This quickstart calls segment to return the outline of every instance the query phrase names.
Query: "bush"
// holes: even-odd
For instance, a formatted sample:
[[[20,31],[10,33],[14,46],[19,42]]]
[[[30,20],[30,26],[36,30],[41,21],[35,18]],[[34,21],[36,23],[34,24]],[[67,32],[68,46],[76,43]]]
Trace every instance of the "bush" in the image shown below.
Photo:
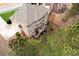
[[[39,37],[41,38],[35,39],[37,38],[32,38],[30,39],[20,35],[19,33],[15,34],[17,35],[17,38],[10,41],[10,46],[15,53],[15,55],[19,55],[23,56],[27,55],[28,56],[35,56],[39,55],[48,56],[66,56],[79,55],[79,45],[78,47],[79,43],[79,30],[78,32],[79,28],[79,23],[77,23],[75,24],[70,27],[66,29],[60,29],[56,31],[49,31],[49,30],[46,32],[41,36]]]

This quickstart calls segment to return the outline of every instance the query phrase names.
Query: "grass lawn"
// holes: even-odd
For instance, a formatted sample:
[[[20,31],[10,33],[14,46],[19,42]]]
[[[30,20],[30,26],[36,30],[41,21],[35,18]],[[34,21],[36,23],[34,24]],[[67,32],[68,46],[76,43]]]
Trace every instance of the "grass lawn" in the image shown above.
[[[8,12],[0,14],[0,15],[4,20],[5,21],[7,22],[9,20],[9,16],[10,18],[14,13],[16,11],[12,11]]]
[[[78,32],[79,28],[79,22],[77,23],[76,23],[72,26],[68,28],[65,29],[61,28],[59,30],[55,31],[56,30],[51,31],[49,30],[41,35],[38,39],[34,38],[29,38],[31,39],[21,36],[22,35],[17,35],[17,38],[10,41],[9,45],[12,50],[12,51],[16,53],[13,55],[24,56],[39,56],[37,55],[42,56],[79,56],[79,30]],[[12,52],[10,53],[11,55],[12,53]]]

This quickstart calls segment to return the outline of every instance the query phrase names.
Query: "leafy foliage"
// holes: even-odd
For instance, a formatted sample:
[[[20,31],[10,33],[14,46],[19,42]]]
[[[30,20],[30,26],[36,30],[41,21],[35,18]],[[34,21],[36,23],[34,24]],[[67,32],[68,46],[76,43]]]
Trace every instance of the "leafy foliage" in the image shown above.
[[[79,43],[79,23],[77,23],[74,25],[69,28],[68,28],[67,32],[67,36],[65,37],[67,37],[67,41],[72,48],[79,49],[79,45],[78,47]]]
[[[79,48],[78,48],[78,45],[79,45],[78,41],[79,39],[75,38],[75,36],[78,37],[78,33],[75,31],[74,30],[78,30],[78,28],[74,27],[75,26],[79,25],[78,23],[76,23],[77,24],[65,30],[65,29],[61,29],[57,31],[49,31],[42,35],[39,39],[31,38],[31,39],[28,39],[28,38],[21,36],[19,33],[17,33],[17,39],[14,39],[10,41],[10,46],[15,53],[15,55],[21,55],[22,56],[23,55],[24,56],[24,55],[29,55],[29,56],[44,55],[44,56],[51,56],[52,55],[52,56],[65,56],[68,55],[68,56],[71,56],[71,55],[79,55]],[[76,42],[75,41],[73,41],[73,38],[75,38],[74,40],[77,40]],[[71,30],[71,28],[73,29]],[[74,35],[76,35],[74,36]],[[73,32],[72,31],[73,31]]]
[[[37,40],[31,39],[31,40],[25,37],[23,37],[18,33],[16,33],[17,37],[17,38],[10,41],[10,44],[9,44],[12,49],[15,53],[15,55],[19,55],[21,56],[24,55],[22,56],[27,55],[36,55],[38,51],[37,52],[37,48],[39,43]]]
[[[72,5],[71,9],[68,13],[64,18],[63,21],[67,21],[66,20],[71,17],[76,17],[74,16],[79,15],[79,4],[77,3],[72,3]]]

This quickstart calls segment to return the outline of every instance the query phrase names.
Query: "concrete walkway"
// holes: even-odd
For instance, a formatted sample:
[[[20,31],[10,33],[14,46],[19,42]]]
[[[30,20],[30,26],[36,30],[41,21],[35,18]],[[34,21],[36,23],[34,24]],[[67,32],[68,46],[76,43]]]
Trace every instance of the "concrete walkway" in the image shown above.
[[[8,39],[12,36],[15,35],[16,32],[20,31],[19,27],[13,22],[11,25],[7,24],[0,16],[0,35],[2,35],[2,37],[6,38],[4,39]]]
[[[13,22],[11,25],[7,24],[0,16],[0,55],[7,55],[9,46],[8,43],[9,45],[9,38],[10,38],[15,35],[15,33],[20,31],[20,30],[16,24]]]

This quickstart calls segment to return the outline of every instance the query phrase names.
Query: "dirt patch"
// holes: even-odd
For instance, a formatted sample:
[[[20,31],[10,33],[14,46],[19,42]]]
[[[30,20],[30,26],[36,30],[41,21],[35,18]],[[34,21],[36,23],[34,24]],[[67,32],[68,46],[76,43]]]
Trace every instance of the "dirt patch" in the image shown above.
[[[66,23],[65,21],[64,24],[61,26],[64,28],[68,27],[72,25],[77,22],[79,22],[79,15],[75,15],[77,16],[69,17],[71,18],[67,19]]]
[[[51,13],[50,17],[49,15],[49,21],[51,25],[52,23],[52,27],[55,29],[60,28],[60,27],[64,28],[68,27],[72,25],[76,22],[79,21],[79,15],[74,16],[67,19],[68,20],[64,22],[63,19],[66,15],[67,14],[59,14]]]
[[[64,18],[64,14],[56,14],[52,12],[48,19],[49,19],[49,21],[53,28],[53,25],[56,29],[57,26],[57,28],[61,27],[64,22],[61,20]]]

